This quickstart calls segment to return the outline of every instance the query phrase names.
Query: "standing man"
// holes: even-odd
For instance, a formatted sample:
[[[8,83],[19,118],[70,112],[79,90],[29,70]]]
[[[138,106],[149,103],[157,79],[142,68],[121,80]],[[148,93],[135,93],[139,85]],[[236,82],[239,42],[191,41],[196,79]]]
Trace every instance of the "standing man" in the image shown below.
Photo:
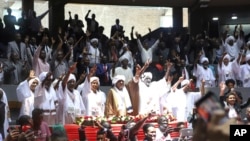
[[[112,37],[117,31],[118,33],[119,34],[123,34],[123,27],[124,26],[120,25],[120,20],[118,19],[117,18],[115,22],[117,23],[115,25],[111,26],[111,33],[110,37]]]
[[[125,81],[125,76],[123,75],[117,75],[113,78],[112,83],[114,86],[109,90],[108,95],[106,100],[105,111],[105,115],[106,117],[115,116],[126,116],[127,114],[131,114],[133,111],[129,95],[124,83]]]
[[[13,52],[17,53],[22,61],[27,61],[27,56],[26,45],[21,41],[21,37],[20,33],[16,33],[15,36],[15,40],[8,43],[7,57],[9,60],[12,52]]]
[[[56,123],[56,110],[58,103],[58,99],[55,91],[53,86],[51,85],[52,81],[52,73],[50,72],[42,72],[39,76],[40,82],[42,82],[38,85],[36,90],[34,94],[35,99],[34,100],[34,108],[38,108],[43,109],[44,113],[44,121],[48,123],[50,125],[52,125]]]

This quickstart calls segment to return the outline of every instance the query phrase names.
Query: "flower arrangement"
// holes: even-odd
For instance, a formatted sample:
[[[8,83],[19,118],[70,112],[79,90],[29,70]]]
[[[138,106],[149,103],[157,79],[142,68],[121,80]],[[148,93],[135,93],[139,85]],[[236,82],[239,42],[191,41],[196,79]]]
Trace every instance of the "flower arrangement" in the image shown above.
[[[95,125],[95,122],[93,121],[99,121],[99,122],[103,121],[107,121],[111,124],[125,124],[130,121],[138,122],[140,120],[148,116],[149,115],[141,115],[133,116],[127,115],[129,116],[121,116],[119,117],[115,116],[107,118],[106,117],[94,116],[80,116],[76,117],[75,122],[75,124],[80,125],[82,124],[86,126],[91,126]],[[148,118],[146,122],[149,123],[153,122],[157,122],[158,117],[162,115],[154,115],[149,118]],[[175,121],[176,120],[172,114],[166,114],[168,115],[163,115],[166,116],[169,120],[169,122]]]

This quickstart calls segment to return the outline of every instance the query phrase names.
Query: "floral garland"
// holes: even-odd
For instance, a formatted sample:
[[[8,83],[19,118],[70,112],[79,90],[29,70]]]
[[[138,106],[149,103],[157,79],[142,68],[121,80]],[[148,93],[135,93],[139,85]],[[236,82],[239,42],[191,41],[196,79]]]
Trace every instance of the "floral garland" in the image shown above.
[[[132,121],[136,122],[148,116],[146,115],[141,115],[133,116],[127,115],[129,116],[121,116],[119,117],[115,116],[107,118],[106,117],[94,116],[79,116],[75,118],[75,124],[80,125],[82,124],[86,126],[93,126],[95,124],[94,121],[99,121],[99,122],[103,121],[107,121],[111,124],[125,124],[130,121]],[[148,118],[146,122],[149,123],[153,122],[157,122],[158,117],[162,115],[161,115],[155,115],[149,118]],[[170,122],[174,121],[177,119],[171,114],[166,114],[168,115],[163,115],[167,117],[169,123]]]

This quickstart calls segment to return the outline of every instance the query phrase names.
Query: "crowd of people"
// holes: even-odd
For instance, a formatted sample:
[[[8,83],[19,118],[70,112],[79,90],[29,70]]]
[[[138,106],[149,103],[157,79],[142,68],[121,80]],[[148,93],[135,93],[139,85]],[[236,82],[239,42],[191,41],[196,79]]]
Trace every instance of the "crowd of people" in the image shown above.
[[[228,34],[230,29],[226,29],[218,38],[209,38],[205,32],[194,36],[184,32],[174,31],[170,33],[159,32],[158,37],[148,36],[144,39],[138,32],[134,32],[134,27],[131,28],[131,38],[125,36],[124,31],[119,19],[114,20],[116,25],[112,25],[110,37],[103,34],[104,29],[95,18],[94,12],[89,19],[90,9],[86,14],[85,18],[87,30],[83,32],[84,22],[75,14],[73,19],[69,11],[70,18],[65,21],[65,27],[58,27],[58,33],[54,35],[41,25],[41,19],[49,10],[37,17],[34,11],[27,14],[23,12],[23,17],[16,21],[15,17],[11,14],[11,9],[8,9],[8,14],[3,17],[4,24],[0,28],[0,56],[5,61],[0,62],[0,83],[17,85],[16,93],[18,101],[22,103],[19,118],[26,116],[34,131],[40,131],[39,135],[45,140],[52,136],[47,129],[49,125],[74,123],[77,116],[103,116],[101,117],[148,115],[154,114],[161,115],[173,115],[178,122],[189,122],[189,127],[193,129],[198,121],[195,109],[195,102],[205,95],[205,87],[220,87],[220,103],[225,109],[228,118],[237,119],[238,123],[242,123],[241,110],[249,105],[250,99],[243,99],[241,93],[233,89],[237,87],[250,87],[250,42],[244,34],[243,26],[236,26],[232,35]],[[0,127],[2,136],[15,140],[18,136],[13,137],[11,132],[7,133],[8,125],[7,126],[9,109],[5,92],[1,89],[1,103],[0,107],[5,120],[1,121]],[[147,140],[154,140],[154,126],[146,123],[143,128]],[[158,140],[171,140],[170,134],[165,134],[165,126]],[[101,86],[111,86],[107,94],[101,90]],[[24,137],[27,141],[29,137],[25,132]],[[19,25],[19,30],[15,29],[14,25]],[[149,36],[152,31],[149,27]],[[131,138],[135,137],[136,131]],[[102,132],[107,133],[108,129]],[[32,123],[29,119],[33,119]]]

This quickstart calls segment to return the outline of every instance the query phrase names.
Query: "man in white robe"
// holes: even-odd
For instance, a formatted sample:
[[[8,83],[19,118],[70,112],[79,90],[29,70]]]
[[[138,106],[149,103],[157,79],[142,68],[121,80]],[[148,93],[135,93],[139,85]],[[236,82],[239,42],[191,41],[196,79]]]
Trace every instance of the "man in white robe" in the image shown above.
[[[210,68],[209,66],[208,68],[209,61],[207,57],[202,57],[200,60],[201,65],[199,64],[197,64],[194,66],[193,75],[197,77],[196,82],[196,88],[200,88],[201,86],[202,79],[203,80],[205,80],[205,87],[214,87],[215,85],[215,77],[211,69]]]
[[[111,80],[117,75],[124,75],[126,79],[125,80],[125,84],[126,86],[131,79],[132,81],[133,75],[133,73],[131,68],[129,67],[128,66],[128,56],[121,56],[123,57],[119,58],[120,63],[121,61],[121,66],[113,68],[111,71],[110,76]]]
[[[238,38],[236,42],[235,39],[233,36],[230,36],[226,38],[224,46],[225,46],[225,50],[227,54],[228,53],[230,56],[232,60],[237,58],[240,52],[240,48],[241,48],[243,44],[241,43],[243,43],[241,38]]]
[[[245,58],[246,64],[245,64],[240,67],[241,69],[241,74],[240,72],[241,76],[241,79],[243,83],[243,87],[250,87],[250,54],[248,54]]]
[[[188,116],[192,115],[193,113],[193,109],[195,106],[195,102],[201,98],[204,93],[204,85],[205,81],[202,82],[201,92],[191,92],[190,83],[190,81],[188,80],[183,80],[181,83],[181,88],[176,90],[176,91],[171,93],[168,98],[169,98],[169,102],[171,102],[172,111],[178,122],[183,122],[187,121]]]
[[[90,93],[87,94],[84,99],[84,103],[86,103],[86,115],[89,116],[99,116],[103,117],[104,115],[105,106],[106,100],[106,94],[99,90],[99,78],[97,77],[91,77],[90,80],[90,86],[91,88]]]
[[[30,115],[28,116],[32,117],[32,112],[34,108],[34,94],[36,86],[40,83],[38,82],[40,82],[38,77],[36,77],[30,78],[33,76],[31,76],[24,81],[19,84],[16,90],[17,97],[19,102],[22,102],[22,105],[20,111],[19,117],[21,117],[23,115]]]
[[[59,119],[59,123],[64,124],[72,124],[75,122],[75,118],[78,116],[80,116],[84,115],[85,111],[85,107],[82,100],[80,93],[76,90],[74,88],[76,80],[75,76],[73,74],[69,73],[64,77],[64,78],[61,84],[62,85],[59,85],[58,93],[59,107],[59,113],[57,114],[61,115],[61,118]]]
[[[44,121],[48,123],[48,125],[52,125],[56,123],[56,110],[58,103],[58,99],[55,91],[53,85],[51,85],[52,81],[52,74],[48,72],[42,72],[39,76],[40,83],[37,87],[34,94],[34,108],[38,108],[43,109],[44,113],[43,117]]]
[[[235,82],[238,77],[239,79],[240,68],[239,70],[240,66],[239,62],[240,56],[236,59],[235,59],[231,62],[230,63],[231,58],[229,54],[226,54],[219,63],[218,66],[218,71],[219,81],[218,83],[222,82],[223,80],[224,82],[229,79],[233,79]]]
[[[1,114],[5,114],[4,127],[4,133],[5,137],[2,138],[5,138],[6,137],[8,133],[7,134],[7,130],[9,127],[9,121],[11,120],[10,117],[10,113],[7,97],[5,91],[1,88],[0,87],[0,91],[3,95],[1,100],[4,104],[5,102],[5,113],[1,113]]]
[[[90,62],[91,67],[92,65],[100,63],[100,59],[101,53],[98,47],[98,39],[96,38],[94,38],[90,40],[90,44],[88,41],[87,44],[88,49],[89,57],[88,55]]]
[[[121,57],[122,60],[122,58],[127,57],[128,59],[128,64],[129,66],[132,70],[133,72],[134,66],[134,59],[131,51],[129,50],[128,46],[129,45],[125,43],[121,49],[119,53],[120,55],[119,61]]]

